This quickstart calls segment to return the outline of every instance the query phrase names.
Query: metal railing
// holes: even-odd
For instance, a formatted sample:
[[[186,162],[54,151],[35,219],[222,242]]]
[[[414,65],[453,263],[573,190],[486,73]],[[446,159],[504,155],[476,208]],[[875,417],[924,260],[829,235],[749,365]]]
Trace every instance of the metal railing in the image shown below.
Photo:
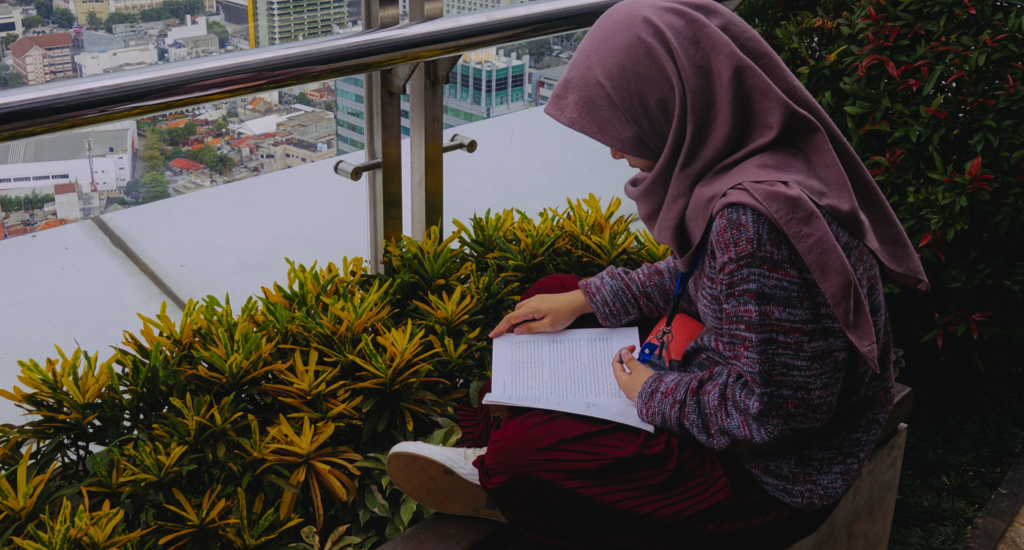
[[[326,79],[366,73],[364,103],[366,118],[366,162],[360,165],[368,175],[369,221],[369,257],[372,270],[380,270],[384,240],[402,235],[401,146],[400,95],[409,84],[412,188],[412,237],[421,238],[428,226],[440,224],[443,217],[443,153],[453,147],[443,144],[443,87],[459,55],[472,50],[585,29],[619,0],[546,0],[443,18],[443,0],[409,0],[410,23],[399,24],[399,0],[363,0],[364,32],[319,38],[121,72],[0,91],[0,142],[15,140],[120,120],[135,118]],[[338,167],[339,175],[351,178],[347,167]]]

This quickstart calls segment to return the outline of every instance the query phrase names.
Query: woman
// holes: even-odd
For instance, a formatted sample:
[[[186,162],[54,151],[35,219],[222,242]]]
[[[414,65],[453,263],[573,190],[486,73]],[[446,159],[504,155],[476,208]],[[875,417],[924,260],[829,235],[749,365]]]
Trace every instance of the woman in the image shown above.
[[[412,497],[442,511],[505,519],[536,539],[573,548],[785,548],[816,530],[859,476],[893,400],[892,353],[880,264],[892,279],[925,290],[928,284],[914,250],[880,190],[833,123],[765,42],[743,21],[711,0],[624,0],[601,17],[580,46],[545,110],[554,119],[610,147],[614,156],[641,170],[624,188],[656,240],[672,247],[671,259],[633,271],[612,267],[588,281],[542,280],[567,285],[564,292],[526,298],[491,334],[557,331],[590,312],[605,327],[664,315],[680,272],[700,264],[681,297],[681,311],[707,326],[681,357],[673,357],[668,371],[655,372],[624,351],[609,361],[621,389],[637,405],[640,418],[660,428],[653,434],[600,420],[541,410],[512,409],[492,431],[484,413],[462,419],[471,449],[446,449],[410,442],[395,446],[388,464],[394,481]]]

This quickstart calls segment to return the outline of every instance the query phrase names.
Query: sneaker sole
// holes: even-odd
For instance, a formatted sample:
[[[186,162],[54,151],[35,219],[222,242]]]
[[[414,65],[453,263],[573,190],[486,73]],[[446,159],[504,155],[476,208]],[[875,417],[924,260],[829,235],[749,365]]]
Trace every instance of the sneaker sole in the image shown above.
[[[500,521],[506,521],[498,509],[488,509],[488,496],[480,486],[466,480],[444,464],[418,454],[396,451],[389,454],[387,464],[387,473],[400,489],[418,502],[437,511],[450,514],[480,517]]]

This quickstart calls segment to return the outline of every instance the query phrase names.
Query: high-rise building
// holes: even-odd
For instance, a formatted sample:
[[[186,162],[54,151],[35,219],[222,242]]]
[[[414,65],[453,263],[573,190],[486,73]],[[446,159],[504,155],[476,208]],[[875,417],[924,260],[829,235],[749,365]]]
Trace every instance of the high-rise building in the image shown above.
[[[478,11],[527,2],[529,0],[444,0],[444,15],[453,15],[468,12]]]
[[[264,46],[329,35],[334,33],[336,29],[346,28],[347,14],[346,0],[248,0],[250,37],[250,47]]]
[[[448,128],[524,109],[529,107],[524,78],[529,66],[529,55],[519,60],[514,52],[507,57],[503,52],[492,48],[463,55],[449,75],[449,83],[445,87],[445,98],[444,127]],[[364,81],[362,75],[338,79],[336,83],[336,97],[337,145],[339,154],[365,149]],[[404,135],[410,135],[409,107],[408,96],[403,95],[401,103],[401,130]]]

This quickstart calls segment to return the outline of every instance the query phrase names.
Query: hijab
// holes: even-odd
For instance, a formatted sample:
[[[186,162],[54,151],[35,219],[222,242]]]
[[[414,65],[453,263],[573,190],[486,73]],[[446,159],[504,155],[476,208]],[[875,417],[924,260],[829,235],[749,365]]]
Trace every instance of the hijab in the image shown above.
[[[852,267],[821,213],[819,206],[871,249],[893,279],[924,291],[929,286],[918,256],[881,190],[833,122],[765,41],[739,17],[712,0],[623,0],[601,16],[583,40],[546,106],[546,113],[564,125],[625,154],[657,163],[650,173],[639,173],[625,184],[625,194],[636,202],[640,217],[657,241],[669,245],[679,269],[689,269],[696,247],[712,219],[727,205],[744,204],[764,214],[790,239],[823,292],[848,337],[873,368],[878,368],[876,339],[870,312]]]

